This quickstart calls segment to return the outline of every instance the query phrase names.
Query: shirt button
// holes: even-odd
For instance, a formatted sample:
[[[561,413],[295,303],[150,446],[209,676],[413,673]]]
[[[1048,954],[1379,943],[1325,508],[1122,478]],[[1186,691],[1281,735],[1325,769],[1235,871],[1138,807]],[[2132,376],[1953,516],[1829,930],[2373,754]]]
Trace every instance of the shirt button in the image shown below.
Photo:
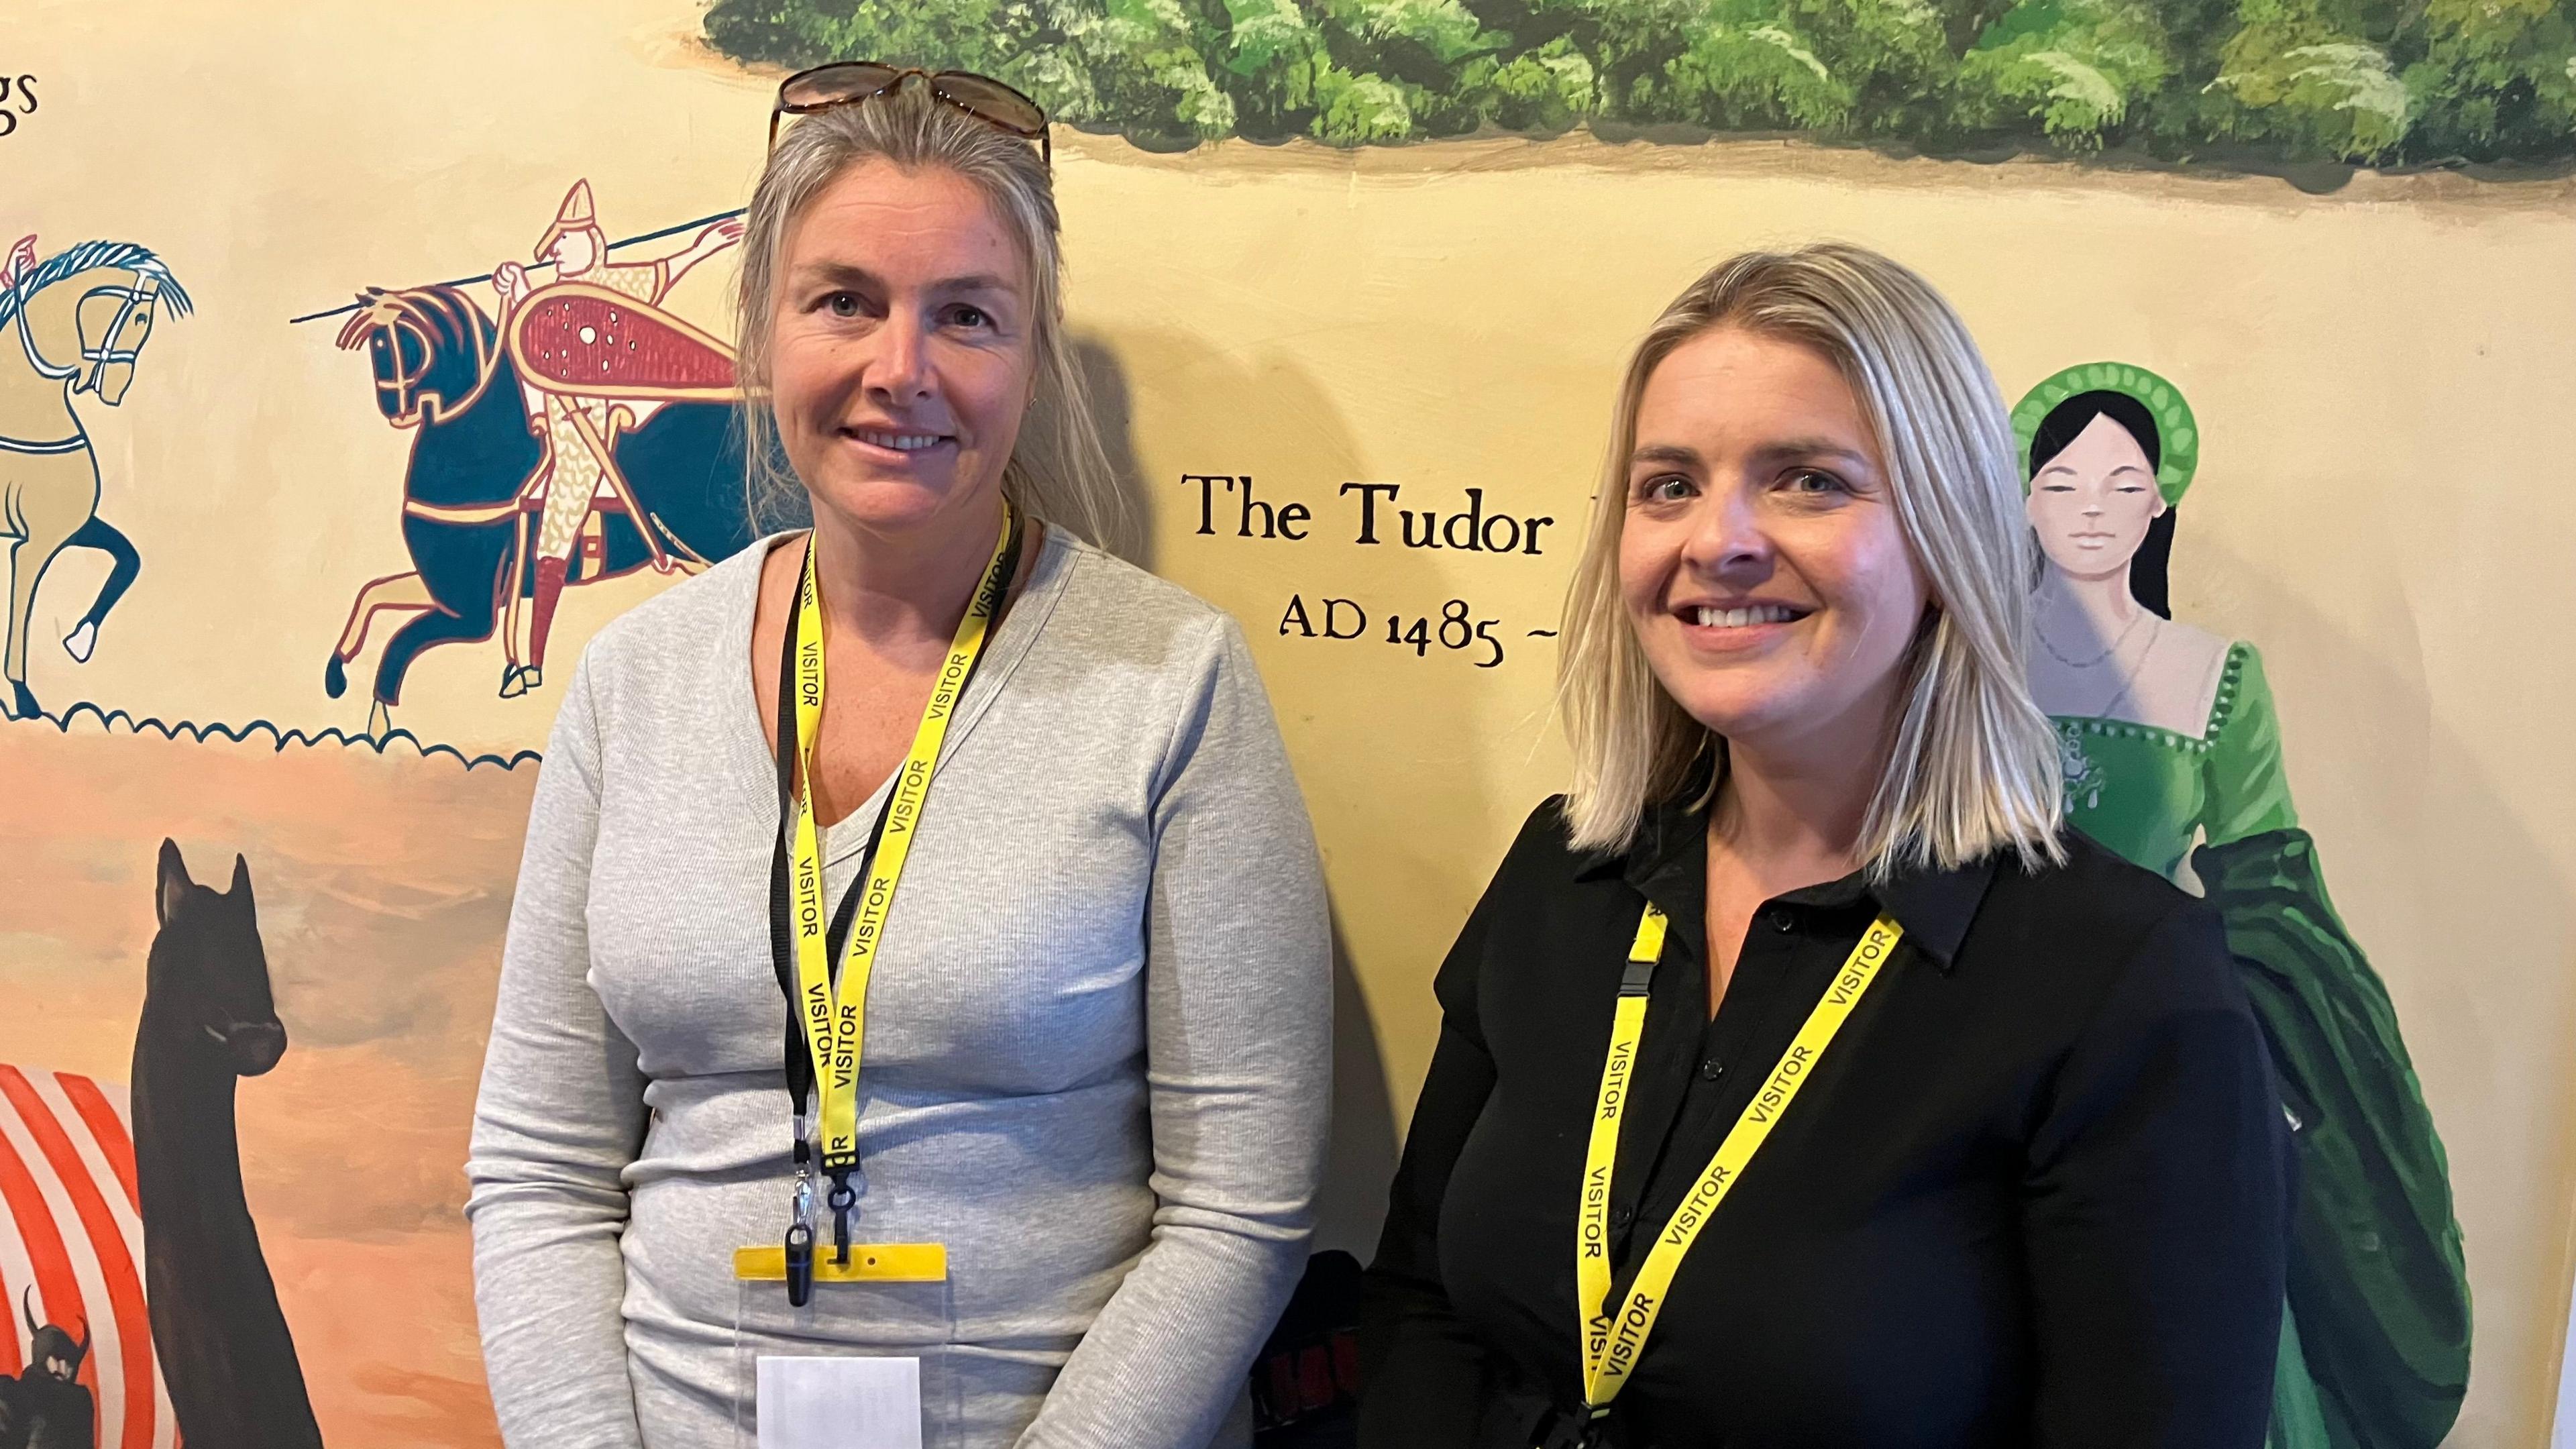
[[[1782,933],[1790,932],[1794,927],[1794,918],[1786,908],[1774,908],[1770,913],[1770,920],[1775,930]]]
[[[1725,1067],[1719,1059],[1713,1056],[1704,1060],[1699,1067],[1700,1074],[1705,1080],[1713,1082],[1724,1076]]]
[[[1610,1216],[1610,1223],[1614,1230],[1623,1231],[1632,1225],[1635,1215],[1633,1209],[1627,1206],[1615,1207]]]

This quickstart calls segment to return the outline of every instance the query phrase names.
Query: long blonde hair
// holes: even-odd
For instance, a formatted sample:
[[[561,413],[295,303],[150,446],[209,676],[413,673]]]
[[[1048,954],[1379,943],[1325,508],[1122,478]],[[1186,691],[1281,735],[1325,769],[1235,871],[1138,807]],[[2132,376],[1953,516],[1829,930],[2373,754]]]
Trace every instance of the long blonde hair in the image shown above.
[[[1785,252],[1747,252],[1712,268],[1667,307],[1631,357],[1614,409],[1610,450],[1585,543],[1565,602],[1557,700],[1575,764],[1567,811],[1575,846],[1611,850],[1630,843],[1648,806],[1682,789],[1702,749],[1715,749],[1722,782],[1726,744],[1683,710],[1651,672],[1620,597],[1619,554],[1640,399],[1653,370],[1682,343],[1724,325],[1810,347],[1837,366],[1879,442],[1899,529],[1928,580],[1933,607],[1905,659],[1901,703],[1855,853],[1874,879],[1911,865],[1950,868],[2008,847],[2027,865],[2064,859],[2058,835],[2063,785],[2055,731],[2028,691],[2024,659],[2035,561],[2008,412],[1966,325],[1926,280],[1892,260],[1856,245],[1822,244]]]
[[[1089,394],[1064,330],[1059,218],[1048,169],[1032,146],[934,98],[924,84],[908,83],[892,93],[809,115],[789,126],[768,159],[747,210],[736,299],[737,372],[742,381],[739,414],[746,444],[746,501],[755,520],[801,513],[804,488],[781,456],[769,385],[775,291],[785,237],[808,205],[848,168],[879,158],[908,171],[938,168],[974,185],[1021,255],[1030,281],[1035,372],[1030,409],[1002,478],[1003,495],[1023,511],[1101,546],[1117,549],[1129,522],[1126,503],[1095,425]]]

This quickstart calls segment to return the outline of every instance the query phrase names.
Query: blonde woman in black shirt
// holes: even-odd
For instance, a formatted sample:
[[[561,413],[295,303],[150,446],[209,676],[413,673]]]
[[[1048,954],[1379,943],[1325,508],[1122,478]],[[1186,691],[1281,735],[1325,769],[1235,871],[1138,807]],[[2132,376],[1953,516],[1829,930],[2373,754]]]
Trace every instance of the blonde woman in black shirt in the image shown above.
[[[1829,245],[1727,261],[1670,306],[1632,358],[1614,416],[1614,454],[1566,609],[1561,694],[1575,765],[1572,789],[1534,812],[1436,978],[1445,1018],[1370,1277],[1363,1449],[2005,1446],[2254,1449],[2264,1435],[2284,1262],[2286,1139],[2264,1052],[2215,918],[2191,896],[2062,828],[2055,736],[2021,676],[2032,553],[2004,402],[1961,320],[1921,277],[1865,249]]]

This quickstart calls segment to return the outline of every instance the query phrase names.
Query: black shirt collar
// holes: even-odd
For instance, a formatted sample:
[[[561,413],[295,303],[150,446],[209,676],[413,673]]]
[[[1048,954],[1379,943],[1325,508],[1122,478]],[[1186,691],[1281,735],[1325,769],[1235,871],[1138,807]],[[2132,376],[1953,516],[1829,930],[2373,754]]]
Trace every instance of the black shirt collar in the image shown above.
[[[1705,803],[1714,769],[1713,750],[1695,762],[1679,789],[1648,808],[1632,843],[1625,851],[1592,852],[1577,871],[1577,879],[1622,878],[1641,894],[1690,921],[1689,934],[1696,939],[1705,907],[1706,833]],[[1998,866],[1993,852],[1956,868],[1900,867],[1882,884],[1872,887],[1862,872],[1780,896],[1781,905],[1841,911],[1868,902],[1897,920],[1908,940],[1946,972],[1950,970]]]

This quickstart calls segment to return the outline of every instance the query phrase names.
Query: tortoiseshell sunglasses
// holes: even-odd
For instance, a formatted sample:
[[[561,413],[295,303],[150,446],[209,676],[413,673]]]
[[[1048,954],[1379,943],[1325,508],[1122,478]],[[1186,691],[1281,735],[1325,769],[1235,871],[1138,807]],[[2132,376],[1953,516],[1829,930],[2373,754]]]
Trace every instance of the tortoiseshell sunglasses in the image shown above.
[[[1009,85],[985,76],[957,70],[936,71],[871,62],[837,62],[801,71],[782,82],[770,120],[768,146],[772,151],[784,116],[805,115],[890,94],[910,79],[920,77],[936,98],[1012,136],[1039,143],[1043,162],[1051,168],[1051,149],[1045,112],[1034,100]]]

